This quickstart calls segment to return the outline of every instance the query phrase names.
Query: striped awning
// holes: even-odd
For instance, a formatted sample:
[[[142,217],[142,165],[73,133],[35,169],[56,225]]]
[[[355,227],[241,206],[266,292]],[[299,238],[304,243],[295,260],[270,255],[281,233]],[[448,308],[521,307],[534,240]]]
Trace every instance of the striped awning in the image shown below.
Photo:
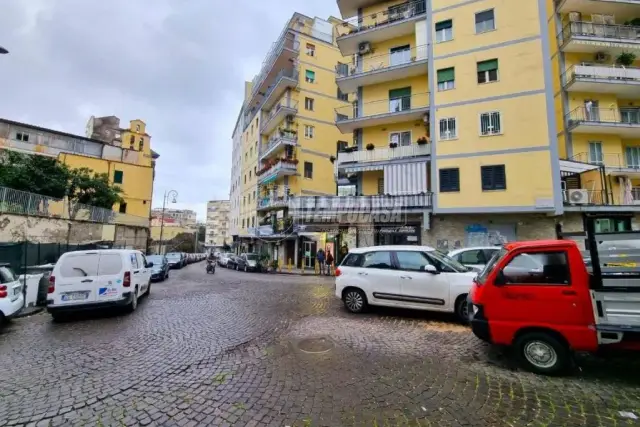
[[[388,165],[384,166],[384,194],[393,195],[398,195],[419,194],[428,192],[427,185],[427,161],[423,162],[418,162]]]
[[[348,166],[344,167],[345,172],[348,173],[354,173],[361,172],[374,171],[383,170],[385,166],[381,165],[354,165],[352,166]]]

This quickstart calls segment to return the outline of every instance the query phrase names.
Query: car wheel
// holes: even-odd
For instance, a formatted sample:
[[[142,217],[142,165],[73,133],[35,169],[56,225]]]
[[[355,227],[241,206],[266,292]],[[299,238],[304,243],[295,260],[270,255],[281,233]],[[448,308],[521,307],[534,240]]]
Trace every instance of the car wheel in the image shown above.
[[[355,288],[347,289],[343,294],[343,301],[345,306],[347,310],[353,313],[361,313],[366,310],[367,304],[367,300],[366,296],[364,292],[360,290]]]
[[[239,269],[239,267],[236,263],[235,268],[235,270],[238,271]]]
[[[151,285],[151,281],[149,281],[147,289],[144,295],[146,297],[148,297],[150,295]]]
[[[169,278],[169,272],[167,269],[166,275],[165,273],[164,280],[170,279]]]
[[[514,345],[518,359],[525,368],[530,371],[538,374],[549,375],[556,375],[564,373],[568,368],[571,360],[569,347],[563,341],[548,333],[542,332],[524,333],[516,339]]]
[[[0,312],[0,327],[2,327],[8,323],[7,320],[2,312]]]
[[[136,287],[133,292],[133,294],[131,302],[127,305],[126,310],[126,311],[130,313],[134,312],[137,308],[138,304],[138,288]]]
[[[54,322],[58,323],[62,323],[67,321],[69,318],[69,316],[67,314],[63,313],[56,313],[51,315]]]
[[[456,301],[455,309],[455,313],[459,321],[465,324],[469,323],[469,315],[468,310],[467,295],[463,295],[458,297]]]
[[[244,272],[248,272],[248,269],[246,264],[244,267]]]

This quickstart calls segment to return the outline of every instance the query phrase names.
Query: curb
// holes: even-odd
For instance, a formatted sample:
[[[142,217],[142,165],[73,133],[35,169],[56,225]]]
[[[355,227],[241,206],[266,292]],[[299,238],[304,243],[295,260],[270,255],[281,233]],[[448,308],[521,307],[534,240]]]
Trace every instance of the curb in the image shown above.
[[[14,319],[27,317],[40,313],[44,311],[45,307],[24,307],[17,315],[13,316]]]

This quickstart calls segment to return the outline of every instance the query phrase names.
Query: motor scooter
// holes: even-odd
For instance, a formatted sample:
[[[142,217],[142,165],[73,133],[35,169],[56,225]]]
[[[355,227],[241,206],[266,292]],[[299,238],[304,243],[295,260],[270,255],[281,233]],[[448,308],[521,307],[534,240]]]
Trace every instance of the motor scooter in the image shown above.
[[[210,273],[215,274],[215,270],[216,266],[215,262],[212,260],[207,260],[206,271],[208,275]]]

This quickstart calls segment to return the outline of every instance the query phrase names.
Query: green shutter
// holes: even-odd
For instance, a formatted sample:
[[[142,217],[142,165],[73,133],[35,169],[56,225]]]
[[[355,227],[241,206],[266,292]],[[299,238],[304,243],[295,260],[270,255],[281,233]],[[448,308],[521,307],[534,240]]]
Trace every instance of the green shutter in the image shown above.
[[[402,88],[391,90],[389,92],[389,99],[393,99],[402,98],[404,97],[411,96],[411,87],[405,87],[407,88]]]
[[[447,81],[453,81],[455,78],[455,72],[453,67],[451,68],[443,69],[437,71],[437,82],[440,83]]]
[[[306,78],[312,80],[316,79],[315,78],[315,72],[310,70],[306,70]]]
[[[446,20],[444,21],[443,21],[436,23],[435,28],[436,31],[452,28],[452,20]]]
[[[478,72],[482,72],[496,70],[498,69],[498,62],[497,58],[492,60],[484,61],[477,64],[478,68]]]
[[[117,170],[115,171],[114,172],[114,183],[121,184],[123,183],[123,171],[119,171]]]

